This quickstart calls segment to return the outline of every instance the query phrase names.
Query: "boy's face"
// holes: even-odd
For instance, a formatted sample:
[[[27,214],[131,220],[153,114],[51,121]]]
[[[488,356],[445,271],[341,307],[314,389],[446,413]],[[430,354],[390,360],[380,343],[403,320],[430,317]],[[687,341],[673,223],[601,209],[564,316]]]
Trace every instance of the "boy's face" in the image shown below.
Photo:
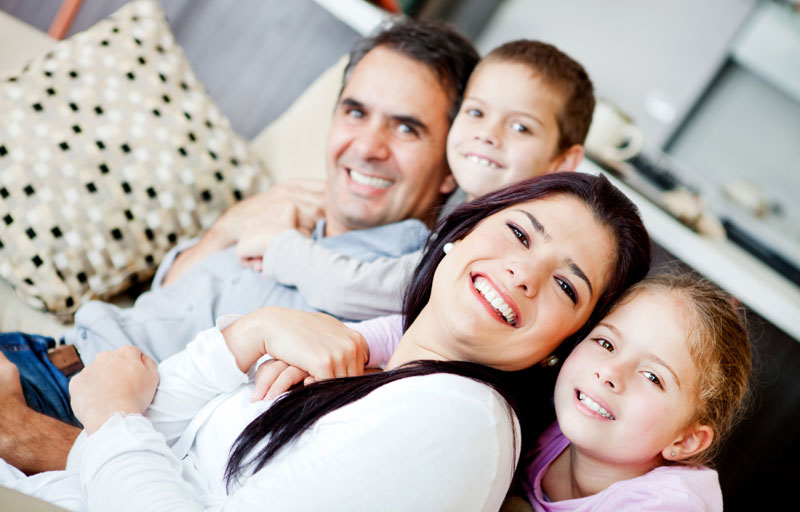
[[[686,456],[682,447],[673,447],[673,442],[690,429],[697,402],[696,389],[696,367],[689,351],[684,318],[686,313],[675,293],[657,291],[641,291],[613,311],[574,349],[559,372],[554,397],[557,418],[563,433],[582,454],[637,471],[649,470],[660,462],[662,454],[677,450],[676,459]]]
[[[447,141],[447,154],[448,162],[457,182],[470,199],[501,188],[515,182],[551,172],[570,169],[559,169],[562,159],[556,151],[560,135],[557,119],[563,105],[563,95],[548,84],[524,64],[489,60],[481,63],[470,78],[460,110],[451,127]]]

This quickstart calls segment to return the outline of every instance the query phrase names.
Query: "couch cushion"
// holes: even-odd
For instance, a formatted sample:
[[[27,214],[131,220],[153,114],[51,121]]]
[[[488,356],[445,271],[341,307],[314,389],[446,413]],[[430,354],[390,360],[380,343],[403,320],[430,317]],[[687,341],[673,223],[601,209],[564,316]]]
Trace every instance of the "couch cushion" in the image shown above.
[[[14,71],[32,58],[44,53],[56,45],[57,41],[51,38],[46,34],[35,28],[0,10],[0,73],[7,70]]]
[[[109,18],[63,42],[0,82],[0,108],[5,118],[0,127],[0,273],[28,303],[68,319],[77,307],[90,298],[108,298],[135,282],[148,278],[167,250],[180,240],[203,232],[233,201],[267,187],[268,177],[246,141],[232,131],[229,124],[198,81],[172,35],[159,3],[149,0],[130,2]]]
[[[275,182],[280,182],[288,178],[323,178],[325,174],[325,146],[340,88],[344,69],[349,57],[345,55],[318,77],[292,104],[281,116],[270,124],[252,140],[251,147],[259,156]]]

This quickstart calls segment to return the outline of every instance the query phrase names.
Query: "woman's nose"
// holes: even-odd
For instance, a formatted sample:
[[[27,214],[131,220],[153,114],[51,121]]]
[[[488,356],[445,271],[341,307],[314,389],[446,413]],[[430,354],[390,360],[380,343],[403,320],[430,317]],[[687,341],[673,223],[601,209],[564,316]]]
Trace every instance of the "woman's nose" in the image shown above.
[[[532,265],[521,263],[512,263],[507,266],[507,271],[510,277],[512,286],[522,291],[525,296],[530,298],[534,297],[538,294],[542,278],[541,273]]]

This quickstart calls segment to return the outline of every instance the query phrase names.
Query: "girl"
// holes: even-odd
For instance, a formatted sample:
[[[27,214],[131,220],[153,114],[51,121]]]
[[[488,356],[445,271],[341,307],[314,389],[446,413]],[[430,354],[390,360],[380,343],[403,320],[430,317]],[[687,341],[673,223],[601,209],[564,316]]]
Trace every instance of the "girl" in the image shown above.
[[[155,370],[151,361],[131,346],[105,353],[70,382],[74,411],[86,429],[71,451],[67,471],[44,473],[27,478],[6,468],[4,484],[78,510],[302,510],[498,510],[511,480],[522,440],[534,438],[527,415],[518,414],[521,390],[514,379],[610,305],[623,289],[644,276],[649,265],[649,239],[632,203],[602,177],[567,172],[511,187],[465,206],[444,222],[429,246],[411,286],[406,311],[406,330],[385,373],[321,382],[289,393],[275,401],[249,402],[253,389],[245,372],[265,353],[286,358],[280,330],[293,319],[287,311],[265,308],[239,318],[225,318]],[[487,288],[502,298],[504,315],[487,298]],[[457,242],[445,257],[443,244]]]
[[[615,307],[569,355],[558,375],[554,399],[557,421],[541,437],[523,484],[535,511],[722,510],[722,498],[716,472],[703,465],[710,462],[719,444],[745,409],[752,353],[744,324],[728,296],[706,281],[689,275],[665,275],[650,277],[632,287]]]

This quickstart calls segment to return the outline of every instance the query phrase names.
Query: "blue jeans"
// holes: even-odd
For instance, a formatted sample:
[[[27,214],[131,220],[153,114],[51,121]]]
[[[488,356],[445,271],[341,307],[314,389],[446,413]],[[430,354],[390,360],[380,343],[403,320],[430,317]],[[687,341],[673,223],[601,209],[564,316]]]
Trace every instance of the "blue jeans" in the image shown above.
[[[76,426],[81,426],[71,411],[68,388],[69,380],[52,364],[47,355],[48,348],[55,346],[55,341],[51,338],[17,332],[10,333],[0,333],[0,349],[7,358],[18,367],[24,397],[29,407],[39,412]]]

